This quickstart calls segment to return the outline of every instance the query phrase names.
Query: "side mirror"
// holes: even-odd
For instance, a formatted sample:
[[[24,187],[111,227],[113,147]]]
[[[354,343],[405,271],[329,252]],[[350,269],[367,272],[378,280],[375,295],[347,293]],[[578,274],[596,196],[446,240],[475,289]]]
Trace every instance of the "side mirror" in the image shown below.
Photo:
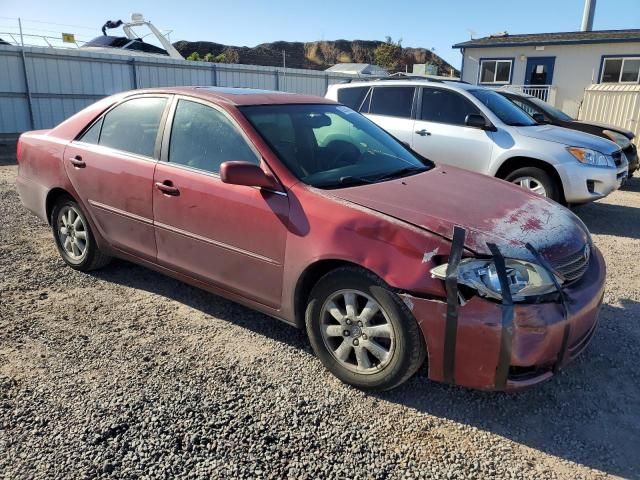
[[[541,112],[537,112],[533,114],[532,117],[536,123],[541,124],[542,124],[546,123],[546,119],[544,115],[545,114],[539,113]]]
[[[482,115],[478,114],[468,114],[465,119],[465,125],[471,127],[475,128],[486,129],[490,127],[486,119]]]
[[[257,165],[253,163],[245,161],[228,161],[221,164],[220,169],[220,177],[222,182],[230,184],[265,188],[279,191],[280,187],[274,178],[266,173]]]

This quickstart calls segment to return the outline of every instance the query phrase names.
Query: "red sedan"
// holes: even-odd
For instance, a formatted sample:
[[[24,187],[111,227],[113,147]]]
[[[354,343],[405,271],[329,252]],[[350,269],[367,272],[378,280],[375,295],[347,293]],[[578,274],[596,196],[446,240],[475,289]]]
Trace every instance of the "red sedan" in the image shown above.
[[[50,224],[58,250],[66,264],[83,272],[105,266],[112,256],[132,260],[305,329],[320,361],[341,380],[364,389],[390,389],[405,381],[427,361],[429,378],[475,388],[503,390],[528,386],[549,378],[585,348],[593,334],[604,289],[605,263],[583,223],[565,208],[505,182],[430,162],[351,109],[322,98],[247,89],[195,87],[145,90],[122,93],[97,102],[51,130],[23,133],[18,143],[18,189],[24,206]]]

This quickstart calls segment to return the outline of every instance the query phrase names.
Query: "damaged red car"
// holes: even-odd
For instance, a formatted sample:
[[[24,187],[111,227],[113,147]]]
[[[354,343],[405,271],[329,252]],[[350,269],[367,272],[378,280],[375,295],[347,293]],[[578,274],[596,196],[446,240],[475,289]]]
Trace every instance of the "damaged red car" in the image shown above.
[[[547,380],[585,349],[594,333],[604,288],[605,265],[584,224],[566,208],[509,183],[435,163],[419,156],[369,120],[346,107],[323,98],[246,89],[187,87],[126,92],[101,100],[52,129],[25,133],[19,138],[17,187],[24,206],[49,223],[60,255],[71,268],[86,271],[105,266],[112,256],[130,260],[246,305],[305,330],[319,359],[340,380],[363,389],[390,389],[402,383],[423,366],[432,380],[489,390],[513,390]]]

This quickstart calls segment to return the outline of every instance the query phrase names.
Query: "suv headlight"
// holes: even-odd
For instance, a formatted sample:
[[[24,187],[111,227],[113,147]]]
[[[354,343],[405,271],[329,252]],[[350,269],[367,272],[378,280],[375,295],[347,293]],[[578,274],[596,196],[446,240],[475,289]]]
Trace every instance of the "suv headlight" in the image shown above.
[[[611,140],[617,144],[621,149],[625,149],[629,147],[630,143],[630,139],[621,133],[604,129],[603,134],[607,136]]]
[[[567,151],[580,162],[586,164],[603,167],[615,167],[615,162],[612,156],[606,155],[594,150],[580,147],[567,147]]]
[[[513,301],[521,301],[529,297],[547,294],[556,291],[554,283],[549,273],[541,266],[531,262],[513,259],[505,259],[506,271]],[[458,283],[474,289],[482,296],[502,300],[502,292],[495,264],[491,259],[470,259],[461,260],[458,270]],[[433,277],[445,280],[448,264],[442,264],[430,270]],[[556,277],[559,283],[563,282]]]

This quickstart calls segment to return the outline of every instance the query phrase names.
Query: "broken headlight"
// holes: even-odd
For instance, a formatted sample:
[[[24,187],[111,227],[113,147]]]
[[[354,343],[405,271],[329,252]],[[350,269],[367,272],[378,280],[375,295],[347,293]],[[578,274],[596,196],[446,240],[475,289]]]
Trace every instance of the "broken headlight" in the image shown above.
[[[541,266],[530,262],[512,259],[505,259],[507,279],[513,301],[523,301],[528,297],[543,295],[554,292],[556,288],[550,274]],[[502,300],[502,292],[495,264],[492,259],[462,259],[458,268],[458,283],[474,289],[482,296]],[[430,270],[433,278],[446,279],[446,272],[448,264],[444,263]]]

